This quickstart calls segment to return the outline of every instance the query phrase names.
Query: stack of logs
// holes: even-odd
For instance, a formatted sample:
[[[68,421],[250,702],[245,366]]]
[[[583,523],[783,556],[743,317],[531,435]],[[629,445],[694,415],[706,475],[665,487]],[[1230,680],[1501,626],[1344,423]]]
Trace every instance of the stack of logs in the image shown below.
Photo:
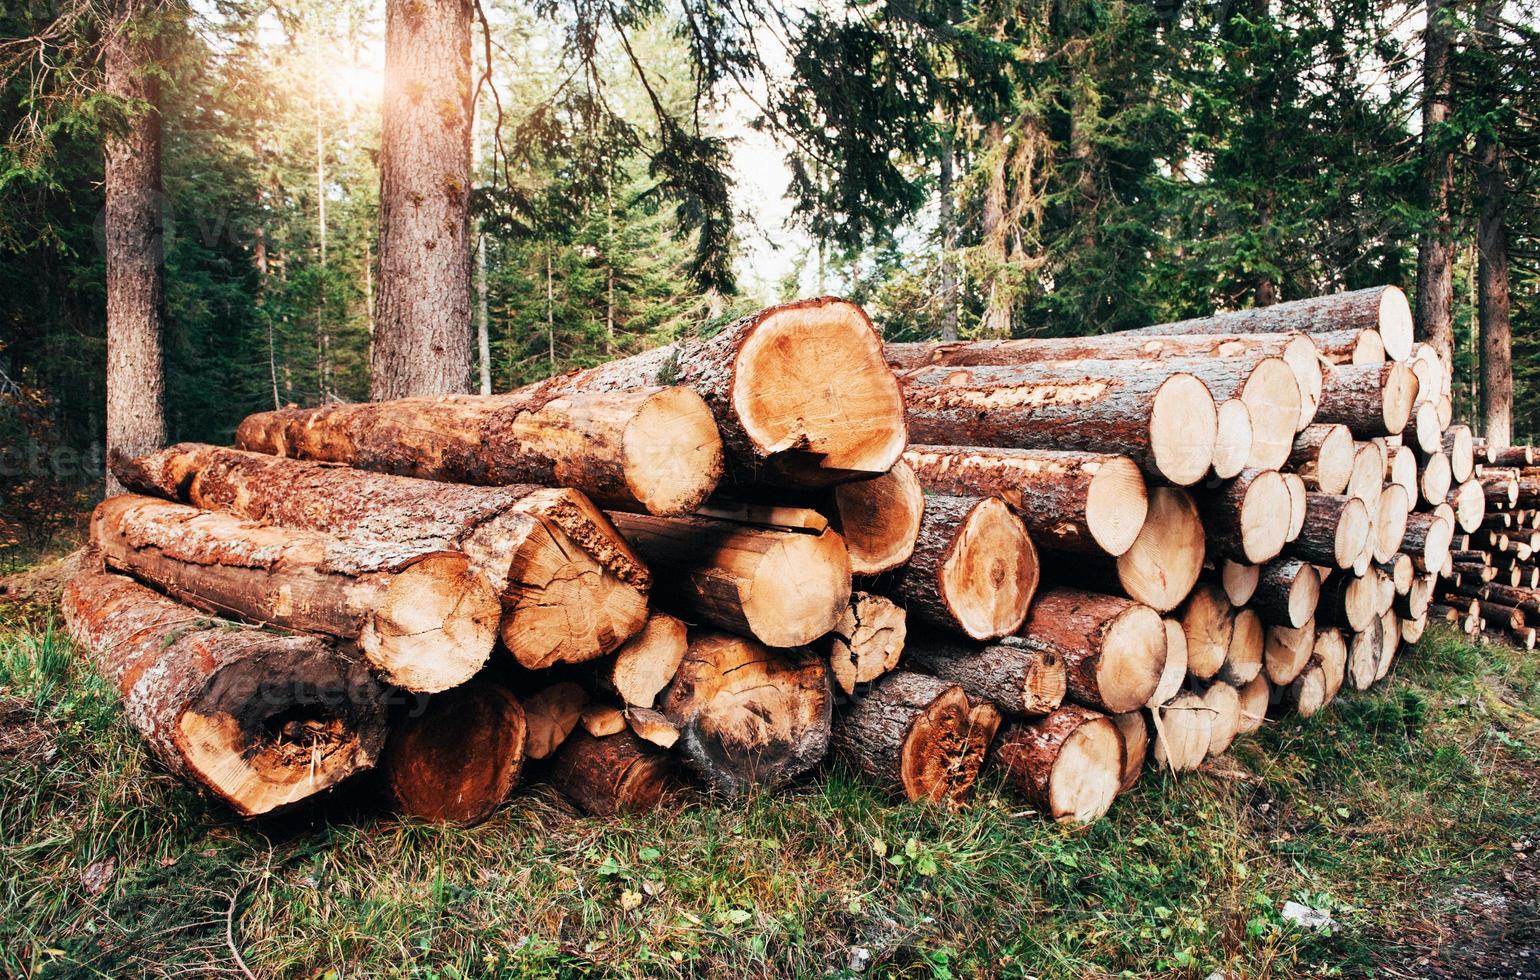
[[[1534,650],[1540,618],[1540,506],[1540,467],[1535,466],[1536,452],[1529,446],[1496,447],[1476,442],[1476,477],[1483,488],[1487,510],[1479,526],[1457,536],[1452,549],[1452,573],[1443,583],[1429,614],[1457,625],[1466,635],[1484,640],[1498,639]]]
[[[90,540],[101,561],[70,584],[64,608],[72,633],[123,695],[129,719],[164,763],[250,817],[287,807],[368,768],[404,814],[466,823],[487,817],[521,781],[546,780],[594,815],[653,807],[685,773],[727,796],[780,788],[835,756],[901,798],[959,805],[988,766],[1053,819],[1095,820],[1152,765],[1190,771],[1275,715],[1316,713],[1345,686],[1362,690],[1387,674],[1400,644],[1422,634],[1439,577],[1455,575],[1450,542],[1488,520],[1469,429],[1451,424],[1448,367],[1413,337],[1405,296],[1383,287],[1091,338],[885,345],[859,307],[829,297],[760,310],[711,334],[495,396],[453,396],[257,413],[240,425],[234,449],[187,444],[112,464],[125,492],[94,512]]]

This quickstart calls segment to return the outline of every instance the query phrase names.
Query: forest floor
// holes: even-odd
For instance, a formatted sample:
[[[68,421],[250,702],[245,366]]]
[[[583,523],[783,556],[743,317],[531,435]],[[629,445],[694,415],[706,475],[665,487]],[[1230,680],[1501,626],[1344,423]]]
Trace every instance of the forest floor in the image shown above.
[[[604,821],[581,818],[548,787],[530,786],[485,824],[472,829],[406,824],[387,815],[368,781],[288,819],[244,825],[152,764],[104,685],[63,635],[47,595],[0,603],[0,976],[156,976],[189,973],[273,977],[699,976],[1261,976],[1538,977],[1540,966],[1540,656],[1433,632],[1372,693],[1347,695],[1315,719],[1275,721],[1204,771],[1178,778],[1151,772],[1094,827],[1045,824],[994,778],[957,814],[891,803],[839,766],[787,794],[728,804],[687,792],[671,807],[649,816]],[[1327,914],[1330,927],[1304,928],[1283,914],[1290,901]]]

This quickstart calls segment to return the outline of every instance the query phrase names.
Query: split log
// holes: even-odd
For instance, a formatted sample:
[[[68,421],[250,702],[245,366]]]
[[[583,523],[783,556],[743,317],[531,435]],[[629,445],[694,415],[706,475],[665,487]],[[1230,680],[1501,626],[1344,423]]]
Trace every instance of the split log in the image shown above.
[[[584,731],[591,735],[601,738],[616,734],[627,729],[628,724],[624,711],[617,706],[605,704],[590,704],[581,714],[580,723]]]
[[[552,756],[577,728],[589,701],[587,693],[578,683],[563,681],[542,688],[523,700],[524,715],[526,730],[525,749],[528,759],[539,760]]]
[[[1187,692],[1179,695],[1166,704],[1154,710],[1152,715],[1155,734],[1154,755],[1157,764],[1168,767],[1174,772],[1192,771],[1206,759],[1213,732],[1213,713],[1198,694]]]
[[[1450,463],[1446,455],[1440,451],[1429,456],[1424,462],[1419,475],[1418,486],[1421,493],[1421,499],[1431,505],[1443,504],[1448,498],[1452,484],[1452,475]]]
[[[1028,641],[1042,643],[1058,653],[1064,664],[1068,696],[1077,702],[1114,714],[1136,709],[1147,702],[1161,679],[1166,653],[1165,625],[1153,609],[1126,599],[1058,587],[1041,595],[1021,632]]]
[[[1206,755],[1211,758],[1221,755],[1230,747],[1239,732],[1240,724],[1240,701],[1237,688],[1223,681],[1216,681],[1207,688],[1201,696],[1204,706],[1211,712],[1210,737]]]
[[[548,382],[499,395],[431,397],[356,404],[330,404],[311,409],[289,408],[250,415],[237,427],[236,444],[241,449],[281,456],[331,462],[373,471],[459,483],[487,485],[532,484],[575,488],[605,507],[669,514],[688,513],[705,500],[720,481],[723,468],[722,444],[707,404],[695,392],[671,387],[645,387],[630,391],[559,391]]]
[[[793,647],[809,643],[832,630],[846,610],[851,590],[850,564],[843,540],[831,530],[816,534],[773,530],[706,518],[665,518],[615,512],[610,515],[619,530],[654,570],[656,600],[689,618],[693,615],[706,622],[754,637],[773,647]]]
[[[625,711],[626,722],[632,733],[649,744],[665,749],[671,748],[677,743],[681,733],[679,728],[660,712],[649,708],[630,706]]]
[[[625,642],[612,657],[595,666],[596,679],[601,687],[616,694],[624,704],[651,708],[659,693],[670,683],[687,649],[687,627],[681,620],[663,613],[652,613],[642,630]]]
[[[1450,459],[1452,482],[1463,483],[1473,475],[1475,458],[1473,445],[1474,441],[1470,426],[1463,424],[1448,426],[1444,431],[1440,448]]]
[[[1150,748],[1148,721],[1145,711],[1140,710],[1112,716],[1111,720],[1118,729],[1123,738],[1124,748],[1124,764],[1119,789],[1120,794],[1128,792],[1136,784],[1142,773]]]
[[[1328,372],[1316,418],[1320,422],[1345,424],[1360,438],[1399,434],[1406,427],[1417,392],[1417,381],[1410,368],[1398,361],[1379,366],[1336,366]]]
[[[1255,594],[1260,580],[1261,566],[1237,562],[1225,559],[1220,570],[1220,582],[1232,606],[1239,607],[1247,605]]]
[[[1416,512],[1408,515],[1401,548],[1409,555],[1417,570],[1427,573],[1441,570],[1448,560],[1455,527],[1456,511],[1447,504],[1441,504],[1431,512]]]
[[[1266,719],[1268,707],[1272,697],[1272,686],[1264,673],[1260,675],[1238,690],[1238,722],[1237,735],[1249,735],[1259,730]]]
[[[1215,477],[1221,479],[1231,479],[1244,469],[1251,458],[1255,437],[1250,410],[1244,402],[1236,398],[1221,400],[1216,407],[1217,430],[1211,471]]]
[[[431,696],[420,710],[405,714],[393,723],[382,768],[389,793],[403,815],[425,821],[475,824],[485,820],[508,798],[520,776],[525,756],[526,726],[524,710],[512,693],[496,683],[479,676],[456,688]]]
[[[744,638],[718,633],[692,634],[689,650],[674,679],[660,699],[660,709],[681,731],[679,747],[687,763],[712,789],[737,797],[756,787],[773,790],[814,767],[828,750],[833,700],[828,668],[821,658],[799,658],[795,651],[773,650]]]
[[[1166,618],[1163,622],[1167,643],[1167,655],[1161,676],[1154,692],[1146,703],[1146,707],[1154,709],[1168,702],[1180,693],[1188,672],[1188,649],[1186,635],[1181,622]]]
[[[501,610],[492,586],[471,569],[466,555],[273,527],[180,504],[127,494],[103,500],[92,515],[91,538],[110,568],[130,572],[189,605],[283,628],[321,633],[341,639],[355,639],[370,664],[394,685],[428,694],[461,684],[484,665],[495,641]]]
[[[1222,589],[1210,583],[1201,583],[1191,594],[1182,615],[1188,660],[1188,671],[1195,677],[1206,680],[1212,678],[1219,670],[1228,654],[1234,628],[1234,613]]]
[[[587,814],[598,817],[612,816],[621,813],[643,813],[655,809],[675,782],[677,769],[674,755],[657,749],[629,732],[598,738],[579,731],[568,739],[552,759],[547,776],[552,785]]]
[[[962,687],[931,676],[898,671],[884,677],[835,722],[831,745],[834,753],[879,783],[883,788],[913,802],[921,800],[956,808],[971,794],[1001,721],[1001,714],[987,701],[972,702]]]
[[[1121,732],[1106,716],[1077,705],[1065,705],[1044,719],[1005,726],[993,755],[1012,785],[1044,814],[1057,821],[1092,822],[1105,815],[1118,793],[1122,780],[1125,752]]]
[[[911,446],[903,456],[925,490],[933,494],[970,496],[987,495],[1001,498],[1022,518],[1037,545],[1050,550],[1118,556],[1128,551],[1144,524],[1148,506],[1145,481],[1137,466],[1127,457],[1109,454],[1036,450],[975,448],[940,446]]]
[[[995,639],[1016,632],[1026,617],[1039,582],[1038,555],[1024,522],[998,497],[929,496],[919,536],[909,563],[895,574],[886,587],[903,604],[914,621],[979,640]],[[800,591],[806,584],[793,579],[787,584]]]
[[[1003,367],[956,368],[934,367],[917,369],[901,376],[912,438],[916,443],[1070,450],[1128,454],[1149,474],[1178,485],[1190,485],[1202,479],[1212,463],[1217,426],[1215,399],[1204,384],[1191,374],[1142,371],[1138,362],[1082,361]]]
[[[271,813],[328,790],[352,774],[373,767],[387,735],[382,691],[360,660],[316,637],[282,635],[207,617],[122,576],[89,570],[79,573],[64,589],[61,608],[71,638],[90,653],[94,666],[123,699],[125,716],[160,762],[176,774],[207,789],[245,818]]]
[[[136,490],[266,524],[353,539],[375,539],[424,552],[460,551],[493,586],[502,602],[501,637],[520,664],[530,670],[593,659],[613,649],[643,626],[651,575],[602,513],[577,491],[529,486],[485,487],[442,483],[197,444],[181,444],[134,460],[115,458],[113,468],[121,483]]]
[[[852,593],[847,610],[825,641],[832,678],[844,694],[852,694],[859,685],[869,683],[895,669],[906,646],[907,632],[907,617],[904,610],[882,596],[858,591]]]
[[[1314,565],[1299,559],[1283,558],[1262,566],[1257,589],[1252,602],[1265,623],[1298,628],[1314,617],[1321,590],[1321,577]]]
[[[1287,464],[1288,468],[1299,474],[1306,482],[1307,489],[1320,493],[1341,494],[1346,488],[1357,451],[1350,428],[1341,424],[1313,423],[1296,435]]]
[[[1213,489],[1204,489],[1195,494],[1207,535],[1208,552],[1253,564],[1260,564],[1271,560],[1283,550],[1290,527],[1290,498],[1287,483],[1276,470],[1251,469],[1242,472],[1236,479]]]
[[[1066,581],[1082,583],[1102,591],[1121,590],[1130,597],[1165,613],[1181,604],[1191,591],[1201,572],[1206,552],[1205,533],[1196,503],[1188,492],[1178,487],[1149,487],[1147,516],[1132,546],[1116,559],[1098,560],[1084,555],[1055,569],[1055,576]]]
[[[1404,293],[1395,286],[1383,286],[1269,305],[1128,331],[1131,335],[1236,334],[1267,333],[1303,333],[1313,336],[1340,330],[1373,330],[1380,334],[1385,354],[1392,359],[1399,360],[1409,357],[1413,347],[1413,329],[1410,308]]]
[[[1001,710],[1011,715],[1039,716],[1049,714],[1061,705],[1067,690],[1066,662],[1060,651],[1039,638],[1006,637],[982,646],[937,634],[928,634],[910,645],[906,653],[907,660],[926,672],[961,687],[972,699],[991,702]]]
[[[1265,627],[1254,609],[1238,609],[1234,616],[1230,641],[1225,659],[1216,675],[1218,680],[1237,687],[1246,684],[1261,672],[1263,665],[1265,641]]]
[[[925,505],[924,493],[911,468],[900,460],[885,474],[870,479],[845,483],[834,488],[829,506],[832,527],[844,538],[853,574],[869,576],[891,571],[909,561],[919,532]]]
[[[1373,560],[1377,562],[1386,562],[1400,549],[1406,530],[1408,517],[1414,500],[1408,496],[1404,488],[1398,485],[1389,485],[1383,490],[1370,544]]]
[[[1270,682],[1276,686],[1288,685],[1296,678],[1313,653],[1316,631],[1316,621],[1312,620],[1298,629],[1280,626],[1267,627],[1264,654],[1264,671]]]
[[[1306,518],[1299,537],[1287,544],[1285,550],[1288,556],[1320,565],[1344,569],[1350,568],[1369,544],[1371,525],[1368,508],[1362,500],[1354,497],[1310,493],[1307,497]]]

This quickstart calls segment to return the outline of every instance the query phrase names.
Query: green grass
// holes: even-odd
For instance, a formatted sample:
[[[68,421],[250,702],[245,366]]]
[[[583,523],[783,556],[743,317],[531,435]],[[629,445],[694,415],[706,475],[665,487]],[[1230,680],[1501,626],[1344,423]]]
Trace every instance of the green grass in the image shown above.
[[[613,822],[582,819],[545,787],[528,788],[484,826],[467,829],[401,824],[384,813],[367,783],[309,813],[262,824],[241,824],[151,764],[108,691],[58,631],[50,609],[34,608],[0,620],[0,897],[0,975],[123,976],[215,971],[238,976],[233,946],[256,976],[840,976],[857,946],[871,952],[870,976],[1206,976],[1219,969],[1250,977],[1365,973],[1386,940],[1439,917],[1458,885],[1496,876],[1519,838],[1540,833],[1540,740],[1524,726],[1540,708],[1540,657],[1432,633],[1374,693],[1346,697],[1312,721],[1278,721],[1234,749],[1223,775],[1146,776],[1103,822],[1083,829],[1046,825],[992,778],[969,809],[953,814],[891,803],[840,768],[791,793],[732,805],[688,795],[677,809]],[[1288,899],[1327,909],[1344,927],[1331,936],[1301,931],[1279,915]],[[115,868],[100,895],[87,892],[81,871],[110,858]]]

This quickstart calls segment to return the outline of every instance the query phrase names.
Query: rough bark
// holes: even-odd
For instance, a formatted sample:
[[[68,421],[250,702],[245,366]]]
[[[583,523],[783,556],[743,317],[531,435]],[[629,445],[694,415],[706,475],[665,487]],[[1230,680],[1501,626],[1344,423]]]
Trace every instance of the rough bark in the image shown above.
[[[923,800],[951,807],[960,806],[971,793],[1001,721],[1001,714],[988,701],[972,702],[962,687],[930,676],[907,672],[889,673],[835,722],[831,744],[834,753],[877,781],[884,789],[910,801]]]
[[[393,723],[383,766],[389,792],[403,814],[426,821],[472,824],[485,820],[509,796],[522,771],[525,751],[526,729],[524,710],[510,691],[483,677],[431,697],[421,710],[404,714]]]
[[[1155,610],[1126,599],[1058,587],[1040,596],[1020,634],[1029,642],[1055,652],[1064,663],[1068,698],[1112,714],[1133,710],[1145,704],[1156,689],[1164,669],[1166,653],[1166,628]]]
[[[1045,715],[1060,707],[1067,690],[1064,660],[1057,649],[1035,638],[1006,637],[988,644],[979,645],[936,634],[927,634],[912,643],[906,651],[906,660],[925,672],[960,686],[972,698],[993,703],[1001,710],[1012,715],[1035,716]]]
[[[1417,395],[1417,381],[1411,369],[1401,362],[1390,362],[1384,365],[1338,366],[1327,373],[1316,422],[1346,424],[1358,438],[1366,438],[1400,434],[1405,429]]]
[[[379,289],[371,357],[371,399],[378,400],[469,392],[471,379],[470,224],[472,90],[470,46],[471,0],[443,0],[431,3],[391,0],[386,4],[385,77],[380,153]]]
[[[211,618],[123,577],[87,568],[66,585],[61,607],[70,636],[91,655],[96,668],[122,698],[126,717],[161,763],[182,777],[209,790],[243,816],[258,816],[290,806],[332,787],[355,772],[372,768],[383,747],[386,732],[383,694],[361,659],[316,637],[282,635]]]
[[[1114,724],[1103,715],[1077,705],[1065,705],[1041,720],[1008,725],[1000,734],[994,757],[1014,787],[1048,817],[1060,821],[1093,822],[1105,814],[1118,794],[1122,781],[1125,753],[1122,735]]]
[[[1371,527],[1369,512],[1363,501],[1355,497],[1312,493],[1307,495],[1306,516],[1300,535],[1284,548],[1288,556],[1324,566],[1345,569],[1350,568],[1368,544]]]
[[[311,409],[290,408],[248,416],[236,430],[238,447],[269,454],[340,463],[363,469],[452,482],[486,485],[529,484],[578,489],[603,506],[668,515],[686,513],[698,507],[716,487],[722,471],[721,446],[708,408],[696,394],[682,389],[657,387],[604,392],[550,390],[545,383],[494,396],[415,398],[372,404],[333,404]]]
[[[872,682],[895,668],[906,647],[907,619],[905,611],[886,598],[866,592],[852,592],[847,610],[825,641],[831,674],[842,693],[852,694],[858,686]]]
[[[501,611],[493,588],[472,570],[464,554],[278,528],[180,504],[122,494],[98,505],[91,520],[91,540],[110,568],[127,571],[190,605],[263,623],[357,641],[369,662],[394,685],[429,694],[464,682],[485,663],[494,642]]]
[[[1307,489],[1320,493],[1341,494],[1347,486],[1356,452],[1351,430],[1344,425],[1327,423],[1314,423],[1297,434],[1287,463],[1288,468],[1299,474],[1306,482]]]
[[[621,813],[643,813],[656,808],[675,781],[677,769],[675,757],[627,732],[599,738],[579,731],[566,741],[552,759],[547,776],[550,783],[587,814],[598,817],[612,816]]]
[[[1423,190],[1432,221],[1422,234],[1418,250],[1416,321],[1416,337],[1433,345],[1447,364],[1452,361],[1453,260],[1451,198],[1453,183],[1453,150],[1449,135],[1444,131],[1452,111],[1451,30],[1453,0],[1428,0],[1423,38],[1424,50],[1422,69],[1422,120]]]

